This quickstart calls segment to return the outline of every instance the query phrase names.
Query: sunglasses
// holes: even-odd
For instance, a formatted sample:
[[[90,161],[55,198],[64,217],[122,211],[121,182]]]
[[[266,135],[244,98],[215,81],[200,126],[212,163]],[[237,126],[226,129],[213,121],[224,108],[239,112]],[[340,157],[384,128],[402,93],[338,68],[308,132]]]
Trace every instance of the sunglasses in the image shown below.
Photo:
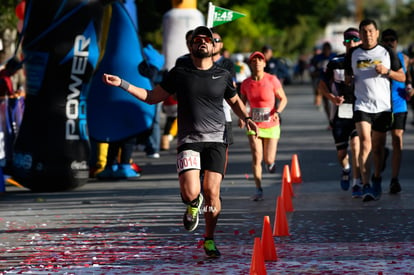
[[[386,38],[382,40],[382,41],[386,43],[390,42],[394,42],[397,40],[394,38]]]
[[[218,38],[215,38],[213,39],[215,43],[219,43],[223,41],[222,40]]]
[[[212,43],[212,39],[211,38],[206,36],[207,37],[202,37],[196,36],[198,37],[193,38],[192,42],[195,44],[200,44],[205,42],[208,43]]]
[[[355,42],[359,42],[360,40],[360,38],[355,37],[351,39],[345,39],[344,42],[346,43],[350,43],[351,41]]]

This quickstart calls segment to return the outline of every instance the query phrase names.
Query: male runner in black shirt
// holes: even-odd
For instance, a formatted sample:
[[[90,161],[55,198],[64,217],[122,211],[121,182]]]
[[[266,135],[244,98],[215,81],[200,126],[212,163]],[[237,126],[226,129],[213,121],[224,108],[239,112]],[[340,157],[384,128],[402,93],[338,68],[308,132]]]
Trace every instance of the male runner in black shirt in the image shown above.
[[[230,73],[213,62],[212,57],[214,43],[212,33],[209,28],[201,26],[194,30],[191,41],[191,48],[192,62],[183,66],[174,67],[163,81],[151,91],[134,86],[114,75],[104,74],[102,79],[107,85],[119,86],[140,100],[151,104],[155,104],[164,100],[174,93],[178,102],[177,171],[179,175],[180,189],[183,202],[188,206],[183,219],[184,226],[188,231],[192,231],[198,226],[199,214],[203,201],[200,183],[200,170],[204,171],[203,189],[205,198],[204,214],[206,227],[204,249],[208,257],[219,257],[220,253],[214,242],[214,233],[221,208],[220,195],[220,184],[224,176],[225,166],[227,161],[226,154],[227,147],[225,143],[225,117],[223,109],[223,99],[225,99],[237,116],[246,121],[247,130],[258,132],[257,126],[248,116],[245,106],[239,97],[233,84],[232,77]]]

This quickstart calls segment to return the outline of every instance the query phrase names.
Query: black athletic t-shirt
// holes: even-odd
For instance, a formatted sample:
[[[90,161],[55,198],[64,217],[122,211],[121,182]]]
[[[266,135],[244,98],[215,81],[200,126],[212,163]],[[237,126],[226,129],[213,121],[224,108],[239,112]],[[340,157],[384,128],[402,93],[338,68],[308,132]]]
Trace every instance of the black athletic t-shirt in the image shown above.
[[[178,105],[177,115],[178,117],[178,138],[177,142],[178,146],[185,143],[204,142],[224,142],[225,138],[225,116],[223,110],[223,99],[231,98],[236,95],[236,91],[233,85],[231,74],[226,70],[215,64],[209,70],[199,70],[192,64],[186,64],[183,66],[177,66],[172,69],[160,84],[169,94],[176,94]]]

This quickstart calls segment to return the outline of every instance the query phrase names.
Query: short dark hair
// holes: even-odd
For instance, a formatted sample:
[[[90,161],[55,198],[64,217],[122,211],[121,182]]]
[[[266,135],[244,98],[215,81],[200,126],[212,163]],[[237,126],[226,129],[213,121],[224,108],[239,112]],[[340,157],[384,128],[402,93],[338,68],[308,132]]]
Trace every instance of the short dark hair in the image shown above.
[[[331,50],[332,48],[332,46],[330,42],[324,42],[322,46],[322,49],[327,49]]]
[[[390,37],[390,36],[392,37],[396,40],[398,40],[398,36],[396,31],[393,29],[389,29],[391,28],[384,30],[381,35],[382,38],[386,37]]]
[[[360,30],[365,26],[370,25],[372,24],[375,28],[375,29],[379,30],[378,29],[376,22],[372,19],[365,19],[361,21],[359,25],[359,30]]]
[[[264,53],[271,50],[273,51],[272,47],[269,45],[264,45],[261,50],[263,53]]]

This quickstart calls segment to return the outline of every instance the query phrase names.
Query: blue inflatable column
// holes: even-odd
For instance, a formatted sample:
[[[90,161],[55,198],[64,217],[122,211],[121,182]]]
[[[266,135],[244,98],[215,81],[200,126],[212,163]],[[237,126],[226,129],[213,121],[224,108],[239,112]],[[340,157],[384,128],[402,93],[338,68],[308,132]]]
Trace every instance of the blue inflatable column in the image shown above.
[[[36,0],[26,0],[26,8],[23,31],[24,35],[22,46],[25,61],[24,66],[27,78],[27,91],[23,118],[14,147],[12,174],[14,180],[33,191],[61,191],[75,188],[87,182],[89,178],[89,168],[88,164],[90,156],[89,137],[86,113],[86,99],[92,75],[98,63],[99,53],[98,43],[104,6],[99,0],[56,0],[52,1]]]

